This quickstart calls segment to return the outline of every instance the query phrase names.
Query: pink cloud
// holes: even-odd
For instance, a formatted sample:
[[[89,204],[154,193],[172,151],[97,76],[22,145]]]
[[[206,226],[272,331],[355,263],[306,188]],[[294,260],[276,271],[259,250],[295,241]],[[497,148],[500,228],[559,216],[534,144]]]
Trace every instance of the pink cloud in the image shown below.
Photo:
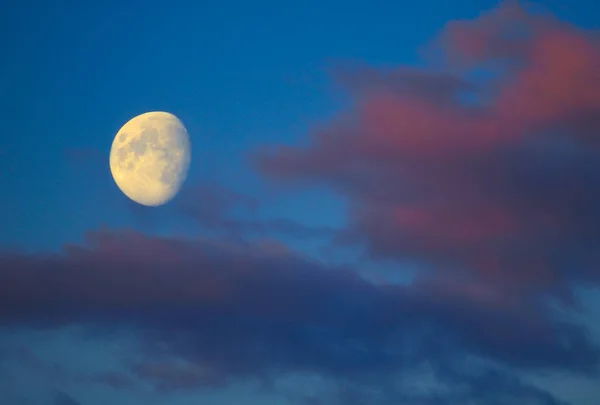
[[[599,282],[600,275],[585,269],[599,266],[598,258],[579,246],[595,244],[600,238],[600,192],[593,179],[600,174],[600,157],[595,149],[589,149],[595,129],[600,128],[600,48],[595,35],[557,21],[551,16],[533,13],[515,3],[506,3],[474,20],[449,22],[435,43],[444,63],[423,69],[400,67],[394,72],[362,68],[354,74],[343,72],[343,81],[354,100],[351,109],[311,137],[309,147],[276,148],[257,154],[257,166],[265,175],[284,182],[325,183],[348,197],[353,212],[347,234],[363,240],[372,257],[420,260],[442,275],[450,272],[524,293],[549,292],[567,299],[569,282]],[[487,80],[475,79],[475,72],[483,70],[491,74]],[[475,101],[465,102],[466,96],[473,96]],[[431,91],[440,83],[439,92]]]

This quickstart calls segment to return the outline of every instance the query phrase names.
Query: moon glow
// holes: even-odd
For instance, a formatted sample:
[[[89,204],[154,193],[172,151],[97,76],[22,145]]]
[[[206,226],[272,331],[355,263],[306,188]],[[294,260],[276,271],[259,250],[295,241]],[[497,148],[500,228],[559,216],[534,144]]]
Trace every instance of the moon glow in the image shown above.
[[[167,203],[177,194],[186,178],[191,158],[189,136],[186,129],[180,120],[172,114],[165,112],[149,112],[137,116],[126,122],[117,133],[112,144],[109,159],[111,173],[119,189],[132,200],[140,204],[148,206],[159,206]]]

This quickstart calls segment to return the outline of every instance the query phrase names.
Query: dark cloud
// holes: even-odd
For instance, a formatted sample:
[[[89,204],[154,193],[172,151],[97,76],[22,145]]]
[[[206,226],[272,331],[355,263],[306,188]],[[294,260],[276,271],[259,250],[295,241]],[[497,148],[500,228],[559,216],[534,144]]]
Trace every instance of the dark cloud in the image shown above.
[[[439,290],[430,282],[408,286],[376,285],[363,280],[352,269],[327,267],[304,259],[281,245],[272,242],[234,243],[212,240],[186,240],[148,237],[138,233],[100,231],[88,234],[87,244],[66,246],[62,254],[47,256],[6,255],[0,258],[0,314],[4,323],[54,326],[72,322],[98,325],[95,333],[126,325],[136,328],[143,338],[143,350],[149,361],[130,363],[129,370],[132,376],[150,383],[160,391],[205,386],[221,386],[237,378],[258,378],[266,380],[289,373],[314,373],[331,378],[366,383],[382,380],[425,363],[434,365],[436,378],[450,378],[457,368],[464,367],[465,356],[477,356],[524,370],[560,370],[578,373],[595,373],[599,357],[598,349],[579,326],[557,321],[544,308],[479,293],[477,285],[467,294],[465,284]],[[102,379],[112,387],[128,380],[107,375]],[[173,362],[172,355],[184,360]]]
[[[81,405],[81,403],[65,392],[61,391],[59,391],[56,395],[53,402],[53,405]]]
[[[92,382],[108,386],[114,389],[120,390],[127,389],[131,388],[135,386],[135,382],[128,374],[117,372],[112,371],[110,372],[106,372],[98,373],[84,379],[84,381]]]
[[[421,398],[408,398],[414,403],[418,403],[436,405],[457,405],[471,402],[476,403],[483,403],[493,405],[510,405],[518,403],[523,404],[550,405],[568,405],[568,403],[559,400],[545,390],[525,384],[517,378],[506,373],[495,370],[481,373],[467,380],[464,375],[454,374],[448,379],[448,383],[459,385],[466,380],[469,381],[462,390],[458,389],[453,393],[445,397],[433,397],[427,398],[427,395],[422,395]]]
[[[335,70],[335,77],[338,83],[355,97],[365,97],[382,92],[413,97],[441,105],[455,102],[460,95],[478,90],[475,86],[464,78],[446,72],[433,69],[427,70],[407,67],[383,70],[371,68],[367,66],[346,66]]]
[[[600,48],[596,37],[544,15],[533,14],[511,1],[473,21],[449,22],[435,44],[439,58],[432,68],[381,71],[364,68],[342,76],[354,101],[352,109],[313,135],[308,147],[278,147],[261,152],[255,157],[258,168],[270,178],[286,183],[325,184],[350,199],[352,227],[337,238],[340,243],[362,243],[372,258],[419,262],[426,277],[442,277],[485,286],[485,290],[530,300],[549,296],[573,304],[572,285],[600,282],[599,264],[600,232],[600,158],[596,137],[600,112]]]
[[[299,403],[306,405],[388,405],[400,404],[421,405],[456,405],[471,404],[504,405],[524,404],[531,405],[571,405],[557,399],[545,390],[525,384],[509,374],[497,370],[472,373],[468,375],[451,372],[441,381],[441,385],[436,389],[425,382],[421,388],[410,389],[387,386],[373,392],[373,387],[366,387],[348,383],[339,384],[337,391],[332,398],[324,398],[307,396]],[[424,385],[430,389],[423,389]]]
[[[218,229],[227,228],[227,223],[232,220],[231,216],[233,211],[240,210],[248,212],[255,212],[258,207],[258,201],[254,198],[247,196],[214,184],[202,184],[189,187],[181,192],[181,196],[175,202],[177,211],[184,215],[202,225],[210,229]]]
[[[195,186],[183,191],[181,196],[175,202],[177,211],[201,226],[205,229],[229,235],[273,235],[303,239],[314,238],[324,238],[333,236],[336,230],[325,227],[311,227],[286,218],[264,219],[249,219],[248,215],[240,216],[240,212],[247,214],[255,214],[261,204],[259,200],[216,185],[204,184]]]
[[[223,381],[222,376],[218,375],[213,369],[202,367],[200,364],[187,362],[177,362],[170,360],[165,360],[161,361],[152,361],[133,364],[132,374],[141,380],[151,384],[158,392],[169,392],[177,390],[187,390],[205,386],[217,386],[222,385]]]
[[[151,231],[158,229],[160,224],[169,223],[180,221],[187,225],[192,224],[195,230],[210,234],[234,238],[247,237],[274,237],[303,240],[310,239],[325,239],[333,237],[336,233],[337,229],[321,226],[308,226],[291,219],[282,217],[268,218],[260,218],[258,214],[261,208],[264,212],[265,201],[235,191],[215,184],[202,183],[189,185],[183,188],[179,194],[170,204],[158,207],[146,207],[131,201],[127,201],[127,208],[138,225],[142,228]]]

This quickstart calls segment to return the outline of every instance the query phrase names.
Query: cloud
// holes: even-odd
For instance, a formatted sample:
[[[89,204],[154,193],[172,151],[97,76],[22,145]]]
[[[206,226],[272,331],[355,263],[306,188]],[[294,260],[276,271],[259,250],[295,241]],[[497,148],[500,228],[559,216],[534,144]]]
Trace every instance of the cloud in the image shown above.
[[[53,405],[81,405],[79,401],[75,400],[73,397],[66,393],[62,391],[59,391],[56,396],[54,400]]]
[[[201,184],[183,191],[184,195],[177,202],[179,210],[193,218],[209,226],[217,226],[230,214],[232,210],[241,209],[252,211],[256,210],[258,206],[258,201],[252,197],[246,196],[236,192],[214,184]]]
[[[465,358],[480,358],[498,365],[523,370],[557,370],[587,374],[596,372],[600,351],[579,326],[559,321],[543,308],[483,300],[479,295],[436,290],[431,283],[402,286],[372,284],[359,277],[353,269],[328,267],[305,259],[283,246],[269,242],[237,243],[203,239],[191,240],[151,237],[131,231],[117,232],[105,230],[89,233],[85,244],[65,246],[63,253],[46,256],[6,255],[0,258],[0,318],[4,324],[55,327],[71,323],[96,326],[91,330],[96,335],[124,328],[133,328],[140,337],[142,358],[127,363],[128,376],[115,374],[98,376],[93,381],[126,388],[132,378],[146,382],[159,391],[225,386],[238,379],[258,379],[267,382],[281,376],[297,373],[311,373],[338,381],[354,381],[360,385],[379,387],[381,383],[391,384],[398,373],[409,373],[423,364],[431,364],[436,380],[445,381],[467,366]],[[491,371],[486,367],[479,370],[475,376]],[[465,382],[474,379],[463,374]]]
[[[261,204],[259,200],[216,185],[208,184],[203,184],[195,186],[183,191],[181,197],[175,201],[177,211],[188,219],[192,220],[204,229],[230,235],[276,235],[282,237],[290,237],[299,239],[320,238],[325,238],[333,236],[336,230],[326,227],[313,227],[302,224],[287,218],[255,219],[248,218],[248,215],[240,216],[240,212],[255,216]]]
[[[182,361],[164,360],[162,361],[152,361],[137,363],[132,367],[133,374],[140,380],[150,383],[158,392],[169,392],[179,390],[187,390],[207,386],[217,386],[222,385],[223,381],[222,376],[217,375],[214,370],[206,369],[198,364]]]
[[[600,162],[596,138],[600,113],[600,49],[596,34],[578,30],[547,15],[537,14],[511,1],[474,20],[449,22],[434,43],[432,63],[424,68],[399,67],[395,70],[380,70],[366,67],[340,72],[341,82],[347,87],[354,104],[331,123],[312,133],[308,147],[277,146],[255,154],[256,167],[268,178],[289,184],[306,185],[324,184],[349,199],[351,210],[351,227],[337,238],[339,243],[360,243],[373,258],[419,262],[422,277],[464,281],[468,285],[478,285],[489,293],[536,301],[551,297],[573,305],[572,286],[600,282],[598,249],[600,245],[600,188],[596,180],[600,174]]]
[[[87,381],[89,381],[108,386],[114,389],[119,390],[131,388],[135,386],[135,382],[128,374],[111,371],[93,374],[91,377],[86,378]]]
[[[413,97],[428,101],[440,106],[454,103],[456,96],[464,92],[476,91],[476,87],[466,79],[435,69],[421,69],[409,67],[402,67],[394,69],[375,69],[365,65],[359,66],[341,66],[335,70],[335,78],[338,83],[355,97],[364,97],[381,92]]]

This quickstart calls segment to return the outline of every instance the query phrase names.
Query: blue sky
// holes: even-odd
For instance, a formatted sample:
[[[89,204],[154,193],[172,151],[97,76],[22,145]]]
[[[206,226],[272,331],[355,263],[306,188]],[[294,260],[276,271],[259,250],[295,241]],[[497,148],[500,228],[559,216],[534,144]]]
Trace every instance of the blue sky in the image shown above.
[[[149,110],[168,110],[181,118],[191,134],[194,158],[188,183],[212,181],[253,193],[261,187],[244,159],[249,149],[268,142],[299,143],[314,125],[332,116],[343,104],[343,96],[331,81],[330,69],[346,62],[391,67],[402,64],[419,64],[419,50],[441,30],[448,20],[472,18],[496,5],[495,1],[467,1],[406,4],[383,2],[305,2],[302,6],[282,5],[277,2],[248,3],[238,2],[179,2],[167,9],[154,2],[140,8],[132,2],[110,6],[65,3],[61,8],[46,2],[10,6],[4,17],[7,56],[3,78],[5,91],[5,134],[1,141],[3,204],[8,207],[0,213],[4,227],[0,234],[0,242],[26,249],[53,249],[78,237],[84,230],[104,224],[111,226],[135,226],[123,211],[122,196],[113,185],[104,165],[97,162],[78,171],[64,154],[70,151],[95,154],[94,159],[106,161],[114,133],[131,117]],[[556,1],[540,4],[569,21],[593,29],[595,4],[591,1],[567,7]],[[304,214],[311,202],[303,197],[284,214],[327,223],[337,210],[337,203],[319,195],[319,211]]]
[[[114,133],[130,118],[148,110],[167,110],[181,118],[191,135],[194,158],[188,184],[203,180],[223,183],[252,193],[259,186],[245,163],[244,154],[251,148],[266,142],[299,143],[311,126],[331,116],[343,102],[327,74],[334,65],[348,61],[387,66],[416,62],[419,45],[433,37],[448,19],[472,17],[496,4],[490,0],[472,8],[472,2],[439,3],[434,14],[431,5],[412,6],[354,2],[336,3],[305,2],[302,7],[269,3],[180,2],[167,9],[151,2],[141,9],[132,3],[112,6],[66,4],[61,8],[49,3],[11,7],[5,16],[4,31],[9,33],[6,84],[6,133],[12,136],[3,137],[2,179],[7,208],[2,215],[3,229],[0,240],[27,249],[56,249],[60,244],[78,237],[84,230],[103,224],[114,226],[133,226],[123,211],[122,197],[101,163],[76,171],[64,152],[69,150],[97,153],[95,159],[106,161]],[[326,209],[322,206],[309,217],[325,220],[334,208]],[[288,215],[302,215],[308,204],[299,202]]]

